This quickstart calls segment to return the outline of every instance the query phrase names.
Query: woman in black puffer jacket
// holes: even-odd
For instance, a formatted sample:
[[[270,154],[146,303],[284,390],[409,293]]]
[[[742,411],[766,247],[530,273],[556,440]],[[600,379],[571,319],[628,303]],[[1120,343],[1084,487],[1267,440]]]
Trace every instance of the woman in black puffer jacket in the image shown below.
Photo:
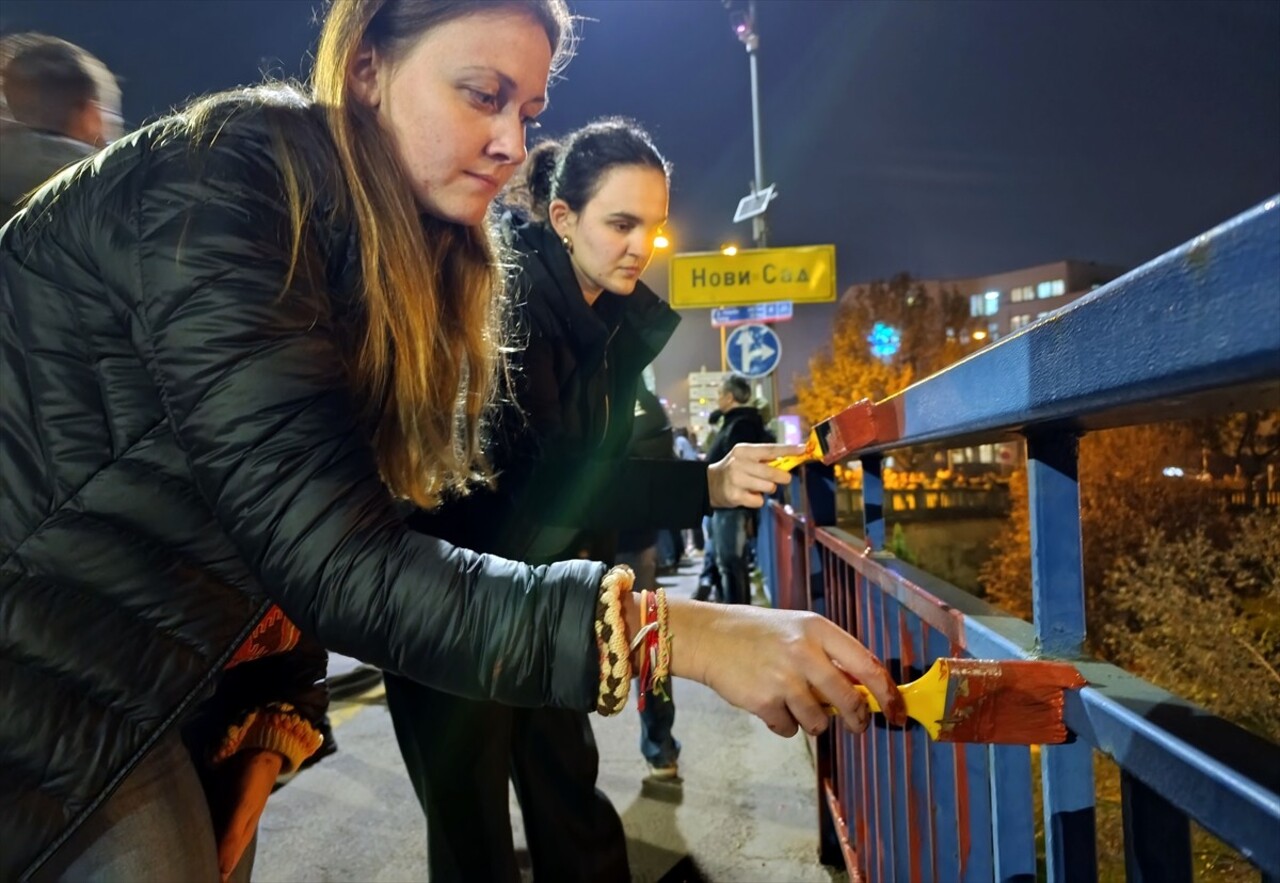
[[[194,775],[176,730],[201,714],[230,662],[287,647],[289,626],[341,652],[449,692],[518,705],[593,709],[601,688],[600,648],[594,637],[604,565],[581,560],[535,568],[461,550],[407,528],[398,499],[428,508],[485,475],[481,427],[498,373],[501,285],[485,219],[488,203],[524,155],[523,124],[539,110],[568,19],[562,0],[368,0],[331,5],[317,54],[314,97],[279,88],[208,101],[125,139],[47,184],[0,233],[0,788],[0,878],[46,876],[196,879],[218,874],[211,823],[177,780]],[[860,645],[825,620],[797,613],[713,621],[718,611],[673,603],[670,622],[683,634],[672,672],[700,679],[784,733],[826,725],[811,688],[838,704],[850,725],[865,725],[865,708],[831,659],[894,702],[888,677]],[[142,831],[117,823],[135,814],[141,801],[151,809]],[[620,612],[629,630],[639,617],[626,599]],[[259,789],[245,789],[242,804],[266,797]]]

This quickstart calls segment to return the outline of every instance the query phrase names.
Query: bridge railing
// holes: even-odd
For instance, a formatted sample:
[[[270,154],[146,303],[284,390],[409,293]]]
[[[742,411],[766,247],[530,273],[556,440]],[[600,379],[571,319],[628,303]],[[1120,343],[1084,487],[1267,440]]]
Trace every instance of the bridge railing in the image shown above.
[[[1093,751],[1109,756],[1120,768],[1127,878],[1136,881],[1191,881],[1190,821],[1198,823],[1252,863],[1267,883],[1280,883],[1280,748],[1123,670],[1084,657],[1085,619],[1077,463],[1077,438],[1089,430],[1280,406],[1280,200],[1273,199],[875,406],[879,442],[862,450],[864,538],[831,527],[829,486],[809,475],[792,482],[795,511],[774,502],[761,520],[761,562],[775,604],[798,607],[801,598],[854,633],[909,681],[940,656],[1004,659],[1055,658],[1074,662],[1090,685],[1069,694],[1064,715],[1074,741],[1041,748],[931,743],[917,726],[898,730],[878,725],[857,738],[837,727],[817,740],[824,859],[845,864],[854,881],[966,881],[1013,880],[1088,881],[1097,879]],[[883,552],[885,500],[881,467],[884,452],[925,442],[967,446],[1023,436],[1027,443],[1033,622],[1023,622]],[[1042,803],[1037,821],[1032,788],[1037,759]],[[1043,873],[1038,866],[1037,822],[1043,831]]]

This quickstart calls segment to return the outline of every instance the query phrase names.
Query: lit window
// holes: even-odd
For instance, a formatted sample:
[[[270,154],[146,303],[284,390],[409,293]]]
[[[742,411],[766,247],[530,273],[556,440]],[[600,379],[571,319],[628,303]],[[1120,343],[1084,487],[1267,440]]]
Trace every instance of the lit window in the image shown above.
[[[984,305],[982,295],[971,295],[970,302],[971,316],[979,316],[984,315]]]
[[[1051,286],[1052,296],[1062,296],[1065,292],[1065,282],[1061,279],[1051,281]]]
[[[988,291],[982,296],[985,303],[984,313],[982,314],[989,316],[997,314],[999,307],[1000,291]]]
[[[1047,298],[1052,296],[1052,283],[1046,281],[1038,284],[1037,289],[1037,296],[1042,299]]]
[[[1044,311],[1037,313],[1037,314],[1036,318],[1039,319],[1044,317],[1048,315],[1050,311]]]
[[[1023,302],[1033,300],[1036,298],[1034,286],[1022,286],[1013,289],[1011,292],[1011,300],[1014,302]]]
[[[990,338],[993,340],[997,339],[999,335],[999,324],[997,321],[993,321],[988,324],[988,330]]]
[[[1019,314],[1011,317],[1010,325],[1012,331],[1030,324],[1032,317],[1028,314]]]

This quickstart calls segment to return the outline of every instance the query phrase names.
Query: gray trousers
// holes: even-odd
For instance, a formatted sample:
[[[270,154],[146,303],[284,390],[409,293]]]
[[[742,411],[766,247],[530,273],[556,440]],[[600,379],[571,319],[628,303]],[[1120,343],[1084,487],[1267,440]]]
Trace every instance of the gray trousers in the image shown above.
[[[163,738],[123,781],[114,794],[87,819],[34,877],[39,881],[91,881],[95,883],[137,883],[181,881],[188,883],[219,883],[221,876],[218,867],[216,837],[205,791],[189,753],[176,731]],[[256,836],[229,879],[233,883],[249,883],[256,847]]]

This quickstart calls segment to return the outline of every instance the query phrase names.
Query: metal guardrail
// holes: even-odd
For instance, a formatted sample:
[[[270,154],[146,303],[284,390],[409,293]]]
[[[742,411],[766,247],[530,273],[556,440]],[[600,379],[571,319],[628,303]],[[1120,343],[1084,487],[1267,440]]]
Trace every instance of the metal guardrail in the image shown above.
[[[1069,695],[1065,716],[1075,741],[1039,750],[1045,871],[1052,882],[1097,880],[1093,750],[1109,755],[1121,769],[1127,878],[1136,881],[1191,881],[1190,821],[1194,820],[1254,864],[1268,883],[1280,882],[1280,748],[1122,670],[1084,657],[1085,618],[1076,454],[1078,435],[1087,430],[1280,405],[1280,200],[1273,199],[875,406],[882,440],[862,451],[865,541],[773,504],[761,524],[762,565],[776,604],[819,608],[911,678],[939,656],[1066,659],[1075,662],[1090,685]],[[958,746],[932,743],[917,729],[874,728],[858,738],[836,729],[817,740],[824,860],[844,863],[855,881],[939,881],[1036,880],[1031,752],[1018,746]],[[979,444],[1019,436],[1027,440],[1034,622],[1026,623],[885,554],[882,452],[924,443]],[[796,480],[792,485],[801,510],[829,510],[819,482]]]

